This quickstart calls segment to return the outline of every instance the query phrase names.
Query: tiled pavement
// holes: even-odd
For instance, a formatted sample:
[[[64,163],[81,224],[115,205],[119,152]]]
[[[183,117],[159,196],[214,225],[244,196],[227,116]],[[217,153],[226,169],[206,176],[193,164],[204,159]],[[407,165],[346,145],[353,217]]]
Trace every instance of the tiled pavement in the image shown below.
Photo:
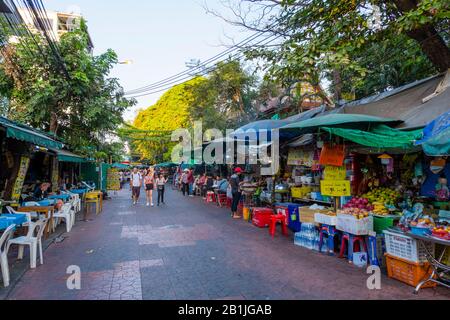
[[[450,299],[450,292],[443,288],[423,290],[418,297],[412,294],[412,288],[383,276],[382,290],[371,291],[366,288],[367,275],[363,271],[341,260],[316,253],[294,246],[292,238],[288,239],[279,236],[272,240],[267,231],[256,228],[247,223],[231,220],[228,210],[205,204],[198,198],[184,198],[179,193],[168,190],[168,206],[151,208],[145,207],[142,199],[140,205],[132,206],[129,191],[124,190],[105,203],[104,213],[90,222],[78,222],[64,242],[51,245],[45,252],[45,264],[27,272],[11,289],[7,299],[91,299],[135,300],[198,299],[367,299]],[[69,290],[66,283],[69,276],[66,271],[72,264],[81,268],[81,290]]]

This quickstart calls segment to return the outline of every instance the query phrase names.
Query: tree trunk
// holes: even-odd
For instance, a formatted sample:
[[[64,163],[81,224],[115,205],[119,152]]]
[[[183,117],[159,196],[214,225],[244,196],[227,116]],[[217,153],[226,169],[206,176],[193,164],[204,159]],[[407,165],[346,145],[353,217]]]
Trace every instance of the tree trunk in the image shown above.
[[[419,42],[422,50],[436,68],[441,72],[447,71],[450,67],[450,50],[442,38],[438,33],[433,25],[424,25],[419,28],[407,32],[406,34],[413,39]],[[417,1],[413,0],[393,0],[396,6],[403,15],[410,11],[417,9]]]
[[[334,95],[335,103],[338,104],[342,97],[342,90],[343,86],[341,74],[339,70],[335,69],[334,68],[333,73],[334,91]]]
[[[447,71],[450,67],[450,50],[442,38],[437,32],[433,26],[425,26],[421,28],[407,32],[407,35],[419,42],[422,50],[430,60],[437,69],[441,72]]]
[[[56,113],[52,112],[51,114],[50,125],[50,132],[52,132],[55,136],[57,135],[58,125],[58,119]]]

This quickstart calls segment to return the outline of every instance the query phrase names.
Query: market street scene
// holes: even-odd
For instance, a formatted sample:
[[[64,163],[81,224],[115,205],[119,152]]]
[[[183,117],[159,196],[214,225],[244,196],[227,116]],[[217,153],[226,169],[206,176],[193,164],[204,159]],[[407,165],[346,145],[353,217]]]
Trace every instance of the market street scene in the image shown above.
[[[0,299],[9,301],[38,300],[61,301],[225,301],[222,316],[274,316],[270,301],[401,300],[449,301],[450,292],[450,4],[446,0],[352,1],[196,0],[144,1],[130,0],[125,7],[118,1],[59,0],[0,0]],[[174,314],[211,317],[213,309],[185,304]]]

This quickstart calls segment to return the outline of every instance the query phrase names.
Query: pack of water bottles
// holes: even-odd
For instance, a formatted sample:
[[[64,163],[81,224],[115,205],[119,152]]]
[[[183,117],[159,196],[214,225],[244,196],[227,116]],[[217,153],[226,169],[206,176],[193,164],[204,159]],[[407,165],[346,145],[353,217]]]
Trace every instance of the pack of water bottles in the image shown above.
[[[320,238],[319,233],[315,225],[316,224],[304,223],[301,226],[301,231],[295,234],[294,241],[295,245],[303,247],[312,250],[319,251],[319,244]],[[321,250],[327,250],[326,246],[326,242]]]

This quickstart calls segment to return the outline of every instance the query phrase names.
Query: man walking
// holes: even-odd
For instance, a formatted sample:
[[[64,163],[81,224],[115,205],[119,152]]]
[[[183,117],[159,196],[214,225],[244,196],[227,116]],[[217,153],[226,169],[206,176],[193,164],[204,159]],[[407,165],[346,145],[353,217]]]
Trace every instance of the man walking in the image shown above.
[[[241,188],[241,183],[240,176],[243,172],[243,170],[239,167],[234,170],[235,174],[231,176],[230,183],[233,198],[232,203],[232,207],[231,209],[232,213],[232,217],[235,219],[239,219],[242,217],[238,215],[238,207],[242,196],[240,186]]]
[[[130,178],[130,183],[132,191],[133,200],[133,204],[136,205],[139,200],[141,188],[142,188],[143,177],[142,177],[141,173],[139,173],[137,168],[134,168]]]

